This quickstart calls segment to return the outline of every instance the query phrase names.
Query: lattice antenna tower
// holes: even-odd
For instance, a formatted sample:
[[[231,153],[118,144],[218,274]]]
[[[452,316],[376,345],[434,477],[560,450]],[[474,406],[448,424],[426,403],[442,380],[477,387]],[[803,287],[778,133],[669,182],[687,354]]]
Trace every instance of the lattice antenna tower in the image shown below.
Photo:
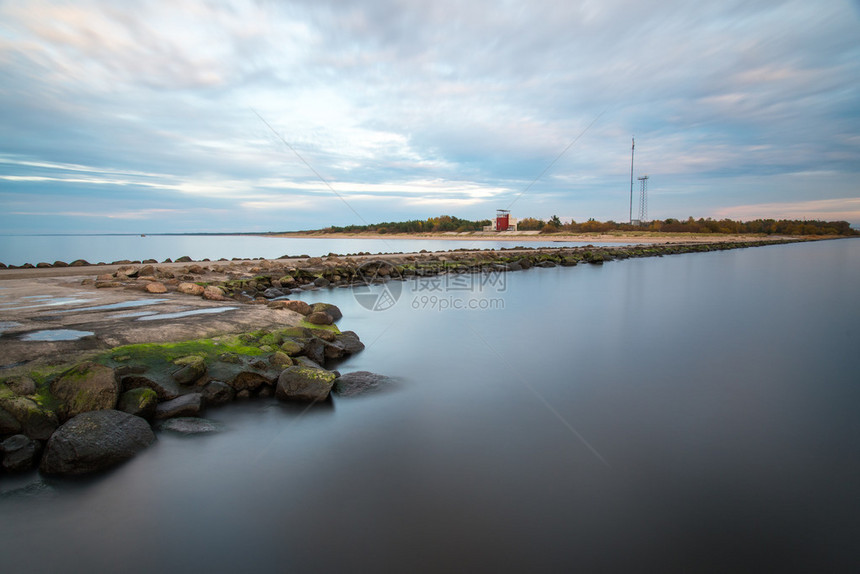
[[[640,185],[639,219],[640,225],[647,222],[647,184],[649,177],[647,174],[638,178]]]

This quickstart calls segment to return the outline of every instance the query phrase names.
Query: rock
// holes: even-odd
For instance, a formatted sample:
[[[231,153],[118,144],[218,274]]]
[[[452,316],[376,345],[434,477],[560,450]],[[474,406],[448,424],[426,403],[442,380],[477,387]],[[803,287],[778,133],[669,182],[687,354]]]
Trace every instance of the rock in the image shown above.
[[[168,292],[166,287],[163,283],[156,281],[145,284],[144,290],[149,293],[153,293],[158,294]]]
[[[325,342],[318,338],[314,337],[309,339],[305,345],[303,351],[306,356],[318,364],[323,364],[325,360]]]
[[[302,366],[293,366],[284,370],[279,377],[276,390],[276,395],[278,399],[286,401],[322,401],[328,397],[335,379],[335,373],[322,369],[315,369]]]
[[[331,282],[327,279],[324,277],[316,277],[313,282],[315,286],[322,288],[327,287],[329,286]]]
[[[192,259],[188,256],[181,256],[174,261],[177,262],[181,262],[183,263],[192,262]]]
[[[190,393],[159,404],[156,406],[155,419],[163,419],[187,416],[197,416],[203,410],[203,395],[200,393]]]
[[[227,300],[222,289],[216,286],[209,285],[204,288],[203,298],[209,300],[222,301]]]
[[[140,387],[124,392],[120,397],[118,403],[117,410],[149,420],[153,418],[158,402],[158,398],[157,394],[153,389],[145,387]]]
[[[202,394],[207,404],[222,404],[230,402],[234,399],[235,393],[234,389],[229,385],[220,381],[211,381],[203,387]]]
[[[159,429],[163,431],[167,431],[188,436],[192,435],[216,432],[220,430],[220,426],[215,422],[203,418],[193,417],[178,417],[166,421],[160,425]]]
[[[313,324],[318,325],[329,325],[333,323],[332,317],[328,314],[324,312],[318,311],[314,311],[307,316],[307,321]]]
[[[284,294],[281,290],[274,287],[267,288],[262,294],[266,299],[272,299],[284,296]]]
[[[363,350],[365,346],[359,339],[358,335],[352,331],[344,331],[336,335],[336,341],[340,344],[344,351],[344,353],[349,355],[357,353]]]
[[[64,268],[69,266],[69,264],[63,261],[59,260],[54,262],[52,266],[56,268]]]
[[[269,307],[276,309],[287,309],[294,311],[303,315],[307,315],[311,313],[311,306],[306,302],[298,300],[288,300],[286,301],[274,301],[268,304]]]
[[[289,356],[293,356],[298,354],[302,352],[304,348],[304,343],[299,341],[295,339],[286,339],[282,344],[280,348],[284,352]]]
[[[293,357],[293,359],[298,366],[302,366],[310,368],[318,369],[322,369],[321,364],[316,362],[309,358],[305,356],[299,356],[297,357]]]
[[[285,368],[294,364],[288,354],[282,351],[277,351],[272,354],[269,360],[270,364],[275,367],[281,368]]]
[[[180,396],[180,389],[175,383],[155,380],[142,376],[136,375],[122,376],[121,383],[121,388],[126,391],[137,388],[149,388],[155,391],[158,397],[159,401],[171,400]]]
[[[5,380],[6,385],[16,394],[23,396],[35,394],[36,390],[35,382],[29,377],[25,375],[10,378]]]
[[[335,332],[325,329],[313,328],[315,329],[310,329],[311,333],[313,336],[321,339],[326,342],[332,343],[336,341],[337,334]]]
[[[375,392],[391,386],[395,381],[389,377],[366,371],[356,371],[358,372],[349,373],[342,375],[335,380],[332,391],[340,396],[349,397],[371,392]]]
[[[201,275],[205,273],[205,269],[199,265],[195,265],[188,266],[188,272],[192,274],[199,275]]]
[[[156,268],[152,265],[145,265],[139,269],[138,269],[137,273],[139,277],[148,276],[155,276],[157,272]]]
[[[324,358],[325,362],[336,359],[341,358],[345,354],[342,346],[338,343],[332,343],[324,342]]]
[[[204,287],[195,283],[184,282],[177,285],[177,291],[181,293],[186,294],[197,296],[202,296],[204,293]]]
[[[87,261],[82,259],[78,259],[70,263],[69,265],[73,267],[86,266],[90,266],[91,264]]]
[[[4,385],[0,385],[0,408],[12,416],[20,426],[20,432],[35,440],[47,440],[57,428],[59,424],[56,414],[52,411],[44,408],[31,399],[15,395]]]
[[[3,408],[0,408],[0,437],[18,434],[22,428],[20,423],[13,415]]]
[[[149,425],[144,419],[116,410],[101,410],[82,413],[74,417],[57,429],[48,442],[39,469],[46,474],[71,475],[82,475],[106,470],[128,460],[147,447],[156,439]]]
[[[554,262],[550,261],[541,261],[535,265],[536,267],[545,268],[552,268],[557,266],[558,265]]]
[[[177,371],[173,372],[172,376],[174,380],[181,384],[186,385],[193,383],[206,374],[207,370],[207,366],[205,361],[202,357],[192,355],[175,360],[174,364],[180,367]]]
[[[5,453],[2,464],[3,468],[9,472],[19,472],[29,470],[36,466],[41,449],[40,444],[36,441],[22,434],[16,434],[0,443],[0,453]]]
[[[52,383],[50,388],[52,395],[60,401],[60,405],[57,409],[57,414],[62,422],[84,412],[109,409],[115,409],[119,395],[119,386],[116,381],[113,369],[105,366],[90,362],[83,362],[73,367],[64,373]]]
[[[253,371],[242,371],[235,376],[229,383],[229,384],[235,391],[240,392],[245,390],[254,391],[263,385],[270,384],[273,382],[271,378],[261,373]],[[266,367],[265,363],[262,367]]]
[[[332,322],[336,322],[342,318],[342,313],[338,307],[332,304],[326,303],[317,303],[312,306],[313,312],[323,312],[330,316],[332,320]]]

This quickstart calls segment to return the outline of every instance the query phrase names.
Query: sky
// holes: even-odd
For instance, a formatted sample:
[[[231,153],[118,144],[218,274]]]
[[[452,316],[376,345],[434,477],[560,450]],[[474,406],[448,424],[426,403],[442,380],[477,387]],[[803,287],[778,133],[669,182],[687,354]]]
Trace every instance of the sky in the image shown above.
[[[0,0],[0,234],[282,231],[452,215],[487,220],[500,208],[522,217],[627,221],[630,214],[631,138],[635,136],[634,177],[649,175],[647,218],[774,218],[846,220],[860,227],[860,0],[725,0],[718,2],[615,0],[460,0],[156,1],[84,1]],[[634,219],[639,209],[639,179],[634,185]]]

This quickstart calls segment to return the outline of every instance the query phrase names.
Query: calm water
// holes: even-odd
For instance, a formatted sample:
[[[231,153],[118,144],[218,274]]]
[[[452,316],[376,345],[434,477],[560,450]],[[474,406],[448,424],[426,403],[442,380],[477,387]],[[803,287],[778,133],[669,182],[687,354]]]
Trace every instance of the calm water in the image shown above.
[[[346,312],[340,326],[358,331],[369,348],[339,367],[343,371],[367,369],[401,378],[396,391],[302,411],[264,400],[208,411],[227,431],[214,436],[185,439],[162,435],[156,445],[128,464],[97,480],[72,483],[39,480],[33,475],[0,486],[0,551],[3,572],[331,572],[522,572],[526,571],[855,572],[859,565],[857,543],[860,536],[860,297],[860,241],[842,240],[518,272],[465,292],[456,285],[404,284],[397,304],[385,312],[367,312],[347,290],[319,291],[307,297],[337,303]],[[438,311],[443,300],[487,310]]]
[[[45,262],[52,263],[58,260],[68,262],[83,259],[93,263],[123,260],[174,259],[187,255],[193,259],[276,258],[286,255],[324,256],[330,253],[383,252],[412,252],[424,249],[432,251],[465,248],[494,249],[517,246],[518,242],[502,241],[474,241],[379,239],[285,238],[250,236],[202,236],[186,235],[180,236],[94,235],[22,236],[0,235],[0,262],[10,265]],[[527,241],[522,243],[531,247],[585,245],[580,242]]]

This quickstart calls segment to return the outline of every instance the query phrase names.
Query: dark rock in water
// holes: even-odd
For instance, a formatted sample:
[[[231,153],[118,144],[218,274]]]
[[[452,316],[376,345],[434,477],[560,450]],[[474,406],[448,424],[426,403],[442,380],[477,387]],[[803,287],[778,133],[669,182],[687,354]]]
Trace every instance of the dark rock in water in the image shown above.
[[[58,428],[48,442],[39,469],[46,474],[69,475],[80,475],[104,471],[131,458],[151,444],[156,438],[149,425],[144,419],[115,410],[101,410],[83,413],[74,417]]]
[[[216,432],[221,430],[219,425],[212,421],[203,418],[193,417],[181,417],[168,420],[159,426],[159,430],[185,435],[195,435]]]
[[[157,405],[155,415],[155,419],[164,419],[178,417],[189,416],[193,417],[199,415],[203,408],[203,395],[200,393],[189,393]]]
[[[339,396],[349,397],[371,392],[382,390],[394,384],[394,379],[378,374],[365,371],[356,371],[358,372],[349,373],[342,375],[335,380],[332,391]]]
[[[542,261],[538,263],[537,262],[536,267],[547,268],[552,268],[557,266],[555,262],[549,261]]]
[[[323,340],[327,342],[335,342],[337,333],[326,329],[314,328],[309,330],[313,336]]]
[[[106,366],[90,362],[84,362],[73,367],[51,384],[51,392],[61,403],[57,410],[60,420],[64,421],[84,412],[109,409],[115,409],[119,395],[119,386],[116,382],[113,369]]]
[[[345,354],[351,355],[361,351],[366,347],[359,339],[358,335],[352,331],[344,331],[337,335],[336,336],[336,341],[340,344],[343,349]]]
[[[327,287],[329,286],[331,282],[327,279],[324,277],[316,277],[313,282],[315,286],[322,288]]]
[[[120,396],[118,403],[117,410],[131,414],[149,420],[153,418],[158,402],[158,398],[157,394],[153,389],[145,387],[141,387],[127,391]]]
[[[307,341],[304,347],[304,355],[316,363],[320,364],[324,364],[325,360],[325,342],[318,338],[314,337]]]
[[[41,453],[41,445],[36,441],[22,434],[17,434],[3,441],[0,445],[0,453],[6,453],[3,457],[2,465],[5,470],[9,472],[19,472],[29,470],[33,468],[37,465],[39,456]]]
[[[293,366],[284,370],[279,377],[276,390],[276,395],[278,399],[286,401],[322,401],[328,397],[335,379],[335,373],[322,369],[315,369],[302,366]]]
[[[187,385],[193,383],[207,373],[207,366],[205,360],[199,356],[192,355],[175,360],[174,364],[181,367],[172,374],[173,379],[182,384]]]
[[[18,434],[21,430],[21,424],[13,415],[4,409],[0,407],[0,437]]]
[[[336,306],[332,304],[326,303],[315,303],[312,308],[313,312],[323,312],[330,316],[332,320],[332,322],[336,322],[342,318],[342,313],[340,309]]]
[[[286,295],[281,290],[274,287],[270,287],[263,292],[262,296],[268,299],[272,299]]]
[[[332,317],[328,314],[324,312],[318,311],[314,311],[307,316],[307,321],[313,324],[318,325],[329,325],[333,323]]]
[[[207,404],[222,404],[227,403],[233,400],[235,395],[234,389],[226,383],[221,381],[211,381],[203,387],[202,394]]]
[[[345,354],[343,346],[339,343],[335,342],[334,343],[324,342],[324,357],[326,361],[341,358]]]
[[[127,390],[144,387],[153,389],[158,396],[159,401],[172,400],[180,395],[180,388],[173,382],[154,380],[144,376],[136,375],[122,376],[121,383],[122,389]]]

